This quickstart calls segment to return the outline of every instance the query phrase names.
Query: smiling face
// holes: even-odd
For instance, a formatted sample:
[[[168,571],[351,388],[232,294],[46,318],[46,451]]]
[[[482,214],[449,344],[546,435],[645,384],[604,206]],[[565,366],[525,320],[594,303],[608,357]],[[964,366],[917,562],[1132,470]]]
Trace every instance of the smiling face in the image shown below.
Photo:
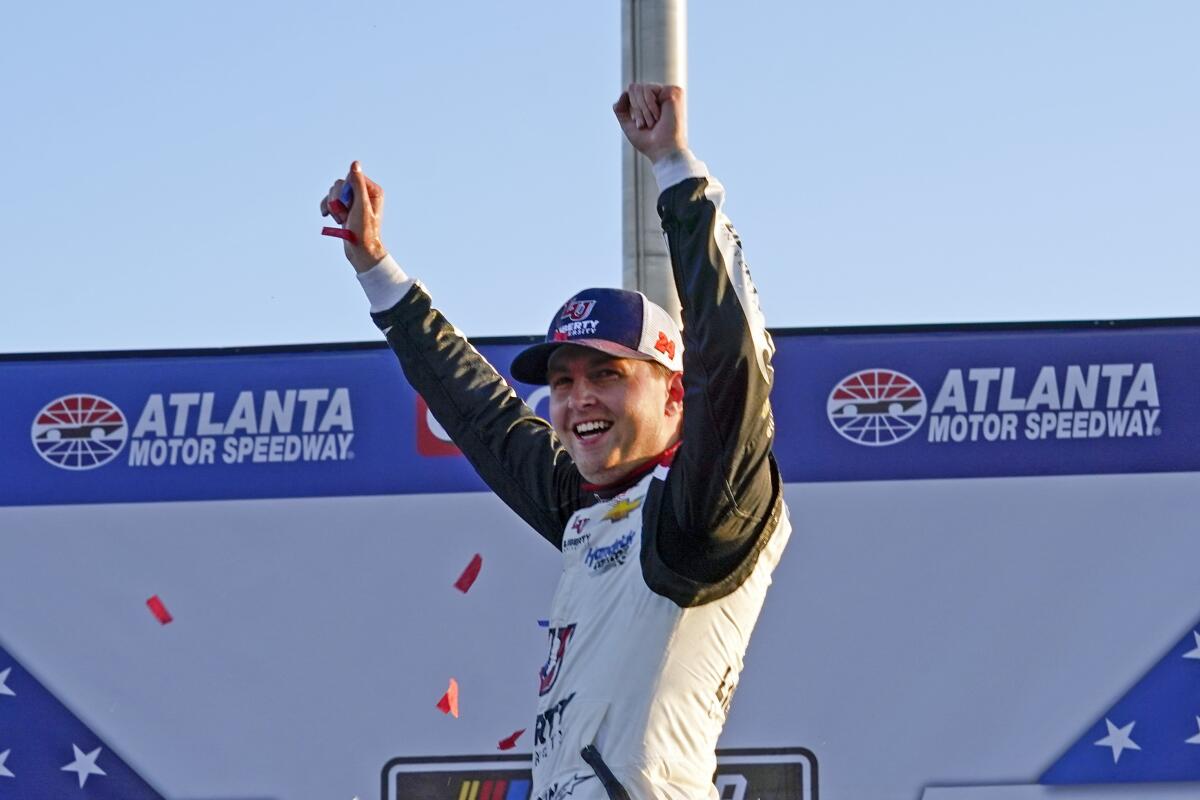
[[[614,483],[657,456],[678,440],[682,421],[682,381],[679,373],[670,373],[652,362],[628,358],[616,358],[594,349],[573,345],[565,345],[556,349],[549,359],[547,377],[550,388],[550,421],[586,481],[597,484]]]

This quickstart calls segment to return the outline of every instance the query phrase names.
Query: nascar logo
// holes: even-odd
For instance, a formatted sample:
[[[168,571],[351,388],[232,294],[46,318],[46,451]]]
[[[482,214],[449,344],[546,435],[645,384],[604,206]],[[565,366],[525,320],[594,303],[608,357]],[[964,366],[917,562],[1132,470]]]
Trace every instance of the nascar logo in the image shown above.
[[[460,756],[425,758],[395,757],[383,767],[383,800],[530,800],[532,793],[530,757],[526,755]],[[813,751],[799,747],[772,749],[721,749],[717,751],[717,766],[713,789],[705,797],[718,797],[724,800],[815,800],[818,796],[818,763]],[[588,769],[585,774],[567,772],[539,788],[538,798],[572,798],[583,795],[583,788],[595,781],[595,774]],[[595,796],[589,787],[587,796]]]
[[[925,395],[917,383],[906,375],[889,369],[867,369],[849,375],[836,385],[830,395],[827,405],[827,415],[835,430],[845,438],[857,444],[868,446],[886,446],[905,440],[914,434],[925,419],[927,408]]]
[[[35,417],[31,432],[33,446],[44,460],[57,467],[68,470],[89,470],[103,465],[116,458],[128,439],[128,427],[125,416],[116,405],[104,398],[88,394],[77,394],[57,398],[46,405]]]

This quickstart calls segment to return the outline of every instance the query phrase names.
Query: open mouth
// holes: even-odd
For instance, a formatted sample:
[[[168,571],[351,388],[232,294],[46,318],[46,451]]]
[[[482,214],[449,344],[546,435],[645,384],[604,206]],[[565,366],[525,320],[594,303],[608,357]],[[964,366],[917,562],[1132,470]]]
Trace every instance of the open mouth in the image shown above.
[[[584,442],[592,441],[599,437],[613,426],[612,421],[600,420],[590,420],[576,424],[572,429],[577,438]]]

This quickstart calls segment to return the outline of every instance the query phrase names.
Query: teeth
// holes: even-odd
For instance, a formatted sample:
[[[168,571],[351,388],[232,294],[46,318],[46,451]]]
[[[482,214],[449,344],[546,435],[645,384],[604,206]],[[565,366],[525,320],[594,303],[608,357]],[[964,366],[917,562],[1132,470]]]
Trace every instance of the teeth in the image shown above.
[[[580,436],[586,436],[598,434],[612,427],[612,423],[607,421],[601,421],[597,420],[584,422],[576,425],[574,429],[576,434]]]

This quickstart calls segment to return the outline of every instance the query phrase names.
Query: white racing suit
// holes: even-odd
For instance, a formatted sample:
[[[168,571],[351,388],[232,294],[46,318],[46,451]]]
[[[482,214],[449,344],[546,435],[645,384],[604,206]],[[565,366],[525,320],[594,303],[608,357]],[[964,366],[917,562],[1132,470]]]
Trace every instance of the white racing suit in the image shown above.
[[[407,279],[389,258],[361,278],[372,299],[373,319],[385,333],[409,380],[488,485],[535,530],[563,552],[563,568],[551,609],[547,657],[539,676],[539,700],[532,730],[533,790],[537,800],[620,798],[690,800],[714,797],[715,749],[742,666],[744,652],[790,530],[780,478],[770,451],[774,429],[769,400],[773,350],[734,228],[721,212],[723,189],[689,153],[655,166],[662,192],[658,203],[683,309],[684,414],[682,443],[644,473],[603,491],[587,486],[549,424],[536,416],[488,363],[433,307],[423,287]]]

